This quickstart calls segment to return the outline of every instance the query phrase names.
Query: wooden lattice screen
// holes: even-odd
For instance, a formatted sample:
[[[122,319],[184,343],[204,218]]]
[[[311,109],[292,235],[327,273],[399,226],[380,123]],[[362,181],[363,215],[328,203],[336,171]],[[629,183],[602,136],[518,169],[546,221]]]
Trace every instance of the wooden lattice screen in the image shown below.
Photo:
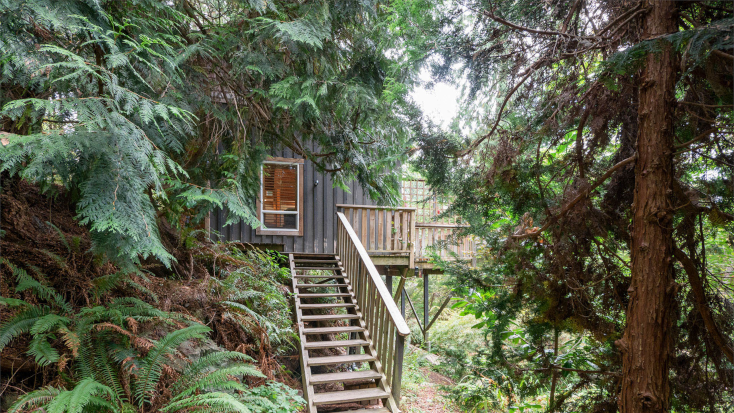
[[[448,209],[448,202],[441,202],[431,191],[424,180],[411,180],[402,182],[401,192],[404,207],[416,208],[415,232],[412,236],[412,240],[415,246],[415,260],[421,263],[429,260],[429,252],[437,243],[450,240],[456,229],[464,226],[458,216],[444,216],[437,218]],[[443,259],[450,260],[454,258],[449,252],[456,254],[459,258],[471,258],[475,256],[476,247],[473,236],[466,236],[457,240],[453,239],[449,244],[439,249],[439,253]]]
[[[456,224],[461,222],[459,218],[451,216],[446,216],[436,220],[436,217],[448,209],[448,204],[441,202],[436,196],[432,194],[430,189],[424,180],[402,180],[401,193],[404,207],[416,207],[416,223],[423,223]]]

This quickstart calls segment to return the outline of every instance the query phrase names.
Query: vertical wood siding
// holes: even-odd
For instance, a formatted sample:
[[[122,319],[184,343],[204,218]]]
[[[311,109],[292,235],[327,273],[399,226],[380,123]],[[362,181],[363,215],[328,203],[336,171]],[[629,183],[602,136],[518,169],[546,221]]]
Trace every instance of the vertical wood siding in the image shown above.
[[[223,226],[226,219],[226,211],[218,210],[212,213],[211,218],[212,239],[226,241],[238,241],[254,244],[272,244],[283,245],[283,252],[330,253],[334,253],[337,229],[336,212],[336,204],[342,203],[364,205],[375,205],[357,181],[349,182],[349,191],[332,187],[333,181],[330,175],[318,172],[310,161],[306,160],[304,164],[303,183],[304,193],[303,212],[303,223],[304,229],[303,236],[257,235],[255,229],[243,223],[227,226]],[[288,149],[273,150],[270,156],[289,158],[301,158]],[[314,185],[317,179],[319,185]],[[221,237],[216,236],[217,231]]]

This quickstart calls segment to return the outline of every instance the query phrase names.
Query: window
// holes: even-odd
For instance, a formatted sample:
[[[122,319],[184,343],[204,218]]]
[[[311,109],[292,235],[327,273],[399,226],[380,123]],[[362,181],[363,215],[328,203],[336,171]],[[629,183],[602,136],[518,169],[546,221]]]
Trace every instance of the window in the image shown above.
[[[303,236],[303,218],[302,214],[303,196],[303,159],[270,158],[262,165],[260,195],[257,206],[260,221],[263,225],[255,231],[259,235],[284,235]]]

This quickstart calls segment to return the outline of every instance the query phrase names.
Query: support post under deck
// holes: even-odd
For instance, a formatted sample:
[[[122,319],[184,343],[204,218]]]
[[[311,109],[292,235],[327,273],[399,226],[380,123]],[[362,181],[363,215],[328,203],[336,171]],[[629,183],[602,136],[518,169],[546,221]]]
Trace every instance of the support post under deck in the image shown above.
[[[430,308],[429,301],[429,276],[428,272],[424,272],[424,323],[423,325],[427,327],[429,323],[429,312]],[[430,353],[430,346],[428,328],[425,328],[424,333],[424,342],[426,346],[426,350]]]

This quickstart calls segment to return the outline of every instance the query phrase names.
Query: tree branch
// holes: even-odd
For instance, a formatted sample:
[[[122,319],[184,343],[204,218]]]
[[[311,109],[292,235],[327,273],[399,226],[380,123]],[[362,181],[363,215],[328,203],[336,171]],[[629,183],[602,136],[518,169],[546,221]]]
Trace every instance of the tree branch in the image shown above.
[[[721,350],[730,362],[734,362],[734,351],[716,325],[706,300],[705,293],[702,282],[695,264],[683,251],[676,247],[674,250],[674,256],[682,265],[688,277],[694,297],[694,303],[700,314],[708,331],[714,342]]]
[[[560,366],[554,365],[550,365],[552,366],[547,368],[533,369],[523,369],[523,371],[531,371],[536,372],[550,370],[558,370],[574,372],[585,374],[598,374],[616,376],[620,376],[620,373],[600,370],[584,370],[580,369],[566,368]]]
[[[734,61],[734,55],[729,54],[724,52],[720,50],[714,49],[713,51],[712,49],[712,54],[714,54],[718,56],[726,59],[732,61]]]
[[[592,39],[595,37],[591,37],[571,35],[567,33],[556,31],[541,30],[535,29],[530,28],[518,25],[503,19],[495,15],[491,11],[485,10],[483,12],[484,15],[497,22],[517,30],[541,35],[552,36],[560,36],[568,38],[577,38]]]
[[[493,126],[489,132],[473,141],[466,149],[458,152],[456,156],[460,157],[464,156],[472,152],[480,144],[494,133],[498,126],[507,103],[512,96],[523,83],[539,68],[545,63],[545,59],[541,59],[531,66],[526,74],[510,91],[505,97],[498,113],[497,118]]]
[[[576,0],[576,1],[572,6],[568,14],[564,20],[561,31],[563,33],[567,33],[568,27],[569,24],[574,15],[581,4],[582,0]]]
[[[509,236],[514,239],[523,239],[538,236],[561,218],[579,202],[588,197],[588,195],[605,181],[617,170],[626,165],[636,160],[636,154],[618,163],[611,168],[591,186],[583,191],[560,211],[558,214],[550,218],[540,229],[526,234],[513,235]]]
[[[677,145],[675,145],[675,149],[679,149],[690,146],[692,144],[706,137],[712,133],[718,131],[718,128],[713,127],[715,128],[710,128],[691,140],[681,144]]]
[[[584,166],[583,163],[584,159],[583,154],[583,129],[585,125],[590,114],[590,108],[587,108],[582,115],[577,129],[576,140],[576,145],[575,149],[580,178],[585,178]]]

